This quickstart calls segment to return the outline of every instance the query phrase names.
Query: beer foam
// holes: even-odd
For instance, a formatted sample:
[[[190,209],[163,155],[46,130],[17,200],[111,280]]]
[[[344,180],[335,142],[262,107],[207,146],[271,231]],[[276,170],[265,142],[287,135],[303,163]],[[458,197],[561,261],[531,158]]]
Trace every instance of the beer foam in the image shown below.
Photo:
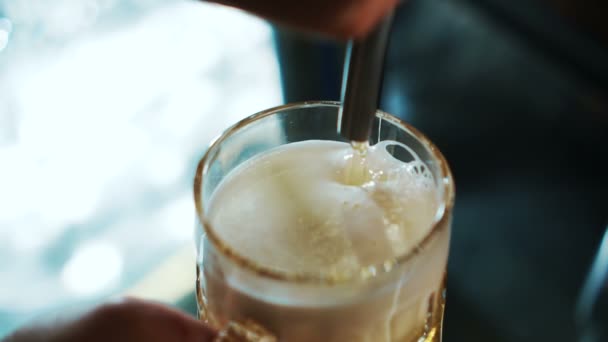
[[[428,168],[413,151],[406,146],[392,141],[380,142],[361,154],[346,143],[330,141],[304,141],[285,145],[253,158],[231,172],[214,192],[209,207],[209,221],[221,240],[241,255],[266,268],[284,272],[333,274],[358,271],[363,267],[380,264],[407,253],[417,246],[432,227],[438,210],[438,197],[433,177]],[[404,148],[413,159],[407,163],[397,159],[388,152],[389,148]]]

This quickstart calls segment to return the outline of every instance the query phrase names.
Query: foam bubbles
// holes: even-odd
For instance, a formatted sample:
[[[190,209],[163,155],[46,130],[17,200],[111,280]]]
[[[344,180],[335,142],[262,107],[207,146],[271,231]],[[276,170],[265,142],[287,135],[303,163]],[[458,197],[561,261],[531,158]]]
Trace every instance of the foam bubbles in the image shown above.
[[[383,142],[363,151],[353,150],[348,144],[328,141],[307,141],[285,145],[245,163],[230,174],[215,192],[210,204],[210,218],[221,239],[245,256],[266,267],[289,272],[320,272],[329,274],[357,272],[361,269],[393,259],[413,249],[424,237],[434,222],[438,202],[432,175],[428,168],[412,150],[395,142]],[[411,155],[410,161],[404,162],[392,156],[386,148],[397,144]]]

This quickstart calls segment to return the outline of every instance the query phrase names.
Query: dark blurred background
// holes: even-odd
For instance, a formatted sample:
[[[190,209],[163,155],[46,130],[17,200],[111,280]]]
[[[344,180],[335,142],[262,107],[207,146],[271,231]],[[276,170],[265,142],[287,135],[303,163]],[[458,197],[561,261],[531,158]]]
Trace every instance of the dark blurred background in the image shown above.
[[[457,184],[457,196],[448,277],[448,300],[445,333],[445,341],[575,341],[578,333],[574,323],[575,304],[608,219],[608,23],[608,14],[601,1],[411,0],[398,8],[387,58],[381,108],[410,122],[433,140],[451,163]],[[335,43],[315,41],[281,28],[276,28],[275,38],[280,64],[285,102],[318,99],[338,99],[344,47]]]

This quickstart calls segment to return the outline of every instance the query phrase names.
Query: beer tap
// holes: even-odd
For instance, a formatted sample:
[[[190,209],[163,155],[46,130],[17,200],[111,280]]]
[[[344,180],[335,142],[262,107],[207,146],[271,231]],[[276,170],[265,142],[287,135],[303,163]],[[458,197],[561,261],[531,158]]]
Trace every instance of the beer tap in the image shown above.
[[[378,106],[380,92],[382,84],[384,62],[393,16],[391,12],[377,25],[373,31],[363,38],[350,40],[347,46],[343,76],[341,100],[342,104],[338,121],[338,131],[346,139],[352,142],[368,142],[374,117]]]

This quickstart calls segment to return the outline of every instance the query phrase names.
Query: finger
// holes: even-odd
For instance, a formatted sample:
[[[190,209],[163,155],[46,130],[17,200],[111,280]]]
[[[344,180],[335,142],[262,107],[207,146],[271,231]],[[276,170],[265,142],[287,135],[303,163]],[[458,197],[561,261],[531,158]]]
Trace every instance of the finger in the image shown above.
[[[354,6],[348,9],[338,17],[338,20],[331,22],[334,25],[329,26],[329,32],[341,38],[355,38],[364,36],[374,28],[378,23],[384,17],[397,6],[399,0],[385,0],[381,1],[360,1]]]
[[[325,34],[343,39],[362,36],[368,32],[390,11],[397,5],[399,0],[334,0],[330,1],[324,0],[294,1],[272,0],[212,0],[215,2],[240,8],[268,19],[300,29]]]
[[[166,342],[170,341],[191,342],[199,342],[212,341],[215,335],[213,330],[201,322],[183,313],[160,304],[130,299],[121,302],[108,304],[99,307],[74,322],[67,327],[60,341],[72,342],[79,341],[104,342],[110,341],[121,342]]]

